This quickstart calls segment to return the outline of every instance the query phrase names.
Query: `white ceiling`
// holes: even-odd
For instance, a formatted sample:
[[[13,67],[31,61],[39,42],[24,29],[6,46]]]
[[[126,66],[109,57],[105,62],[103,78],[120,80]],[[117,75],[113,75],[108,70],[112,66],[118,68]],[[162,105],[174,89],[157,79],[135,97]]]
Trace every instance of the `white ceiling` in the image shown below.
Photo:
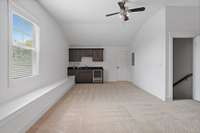
[[[119,11],[119,8],[117,4],[118,0],[50,0],[38,0],[56,19],[62,26],[65,32],[67,38],[71,45],[128,45],[132,42],[134,35],[140,27],[145,21],[147,19],[163,5],[165,4],[166,0],[132,0],[127,3],[129,8],[133,8],[143,6],[147,8],[145,12],[135,13],[130,14],[130,21],[124,22],[120,19],[118,15],[111,17],[106,18],[105,15],[106,14]],[[186,3],[186,5],[192,6],[197,5],[199,0],[167,0],[169,5],[177,5],[186,6],[182,3]]]

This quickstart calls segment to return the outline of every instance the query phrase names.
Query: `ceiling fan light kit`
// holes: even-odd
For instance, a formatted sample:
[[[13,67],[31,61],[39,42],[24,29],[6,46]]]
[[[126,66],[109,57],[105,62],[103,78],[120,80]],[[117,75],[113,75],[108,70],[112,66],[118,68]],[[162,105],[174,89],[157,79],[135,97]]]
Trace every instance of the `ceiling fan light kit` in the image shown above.
[[[130,9],[126,6],[125,7],[126,3],[127,2],[129,2],[127,0],[123,0],[123,1],[118,2],[118,6],[120,7],[120,12],[119,12],[108,14],[105,16],[108,17],[119,14],[121,19],[122,17],[124,21],[128,21],[129,19],[129,13],[138,12],[140,12],[145,11],[145,7],[136,8]]]

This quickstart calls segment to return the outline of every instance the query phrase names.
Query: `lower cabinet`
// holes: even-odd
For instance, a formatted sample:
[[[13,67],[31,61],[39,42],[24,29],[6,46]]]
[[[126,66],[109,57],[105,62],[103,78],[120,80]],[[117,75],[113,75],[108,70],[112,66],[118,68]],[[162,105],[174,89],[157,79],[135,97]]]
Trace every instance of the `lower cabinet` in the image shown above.
[[[90,68],[86,67],[81,68],[73,67],[68,67],[68,76],[75,76],[75,82],[78,83],[103,83],[103,68],[101,67],[88,67]]]
[[[77,70],[75,69],[68,69],[68,76],[75,76],[77,72]]]
[[[76,83],[92,83],[93,81],[93,75],[92,70],[79,70],[76,74]]]

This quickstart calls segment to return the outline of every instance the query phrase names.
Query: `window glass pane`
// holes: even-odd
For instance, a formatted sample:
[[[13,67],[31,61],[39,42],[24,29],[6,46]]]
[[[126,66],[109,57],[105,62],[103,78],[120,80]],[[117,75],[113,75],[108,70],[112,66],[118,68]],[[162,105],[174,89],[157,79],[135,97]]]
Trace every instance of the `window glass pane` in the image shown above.
[[[13,45],[10,46],[9,51],[10,55],[9,64],[9,78],[14,79],[32,76],[33,72],[33,67],[32,69],[33,63],[33,52],[35,52],[31,49],[33,46],[33,24],[31,23],[27,20],[22,17],[18,16],[14,14],[13,17],[12,29]]]
[[[13,15],[13,27],[12,25],[13,29],[12,28],[13,32],[12,34],[13,38],[13,43],[15,43],[17,45],[25,46],[31,48],[33,47],[33,24],[21,17],[16,15]]]
[[[18,47],[12,46],[10,46],[10,54],[11,52],[10,59],[10,78],[14,79],[24,77],[32,76],[32,50],[23,49]]]

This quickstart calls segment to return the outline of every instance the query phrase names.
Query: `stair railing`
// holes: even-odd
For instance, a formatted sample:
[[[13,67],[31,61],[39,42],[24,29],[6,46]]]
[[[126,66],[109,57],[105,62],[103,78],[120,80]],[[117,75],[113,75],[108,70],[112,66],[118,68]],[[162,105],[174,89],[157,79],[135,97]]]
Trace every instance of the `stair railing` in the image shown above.
[[[193,76],[193,74],[191,73],[187,75],[182,78],[173,84],[173,88],[174,87],[181,83],[189,78]]]

